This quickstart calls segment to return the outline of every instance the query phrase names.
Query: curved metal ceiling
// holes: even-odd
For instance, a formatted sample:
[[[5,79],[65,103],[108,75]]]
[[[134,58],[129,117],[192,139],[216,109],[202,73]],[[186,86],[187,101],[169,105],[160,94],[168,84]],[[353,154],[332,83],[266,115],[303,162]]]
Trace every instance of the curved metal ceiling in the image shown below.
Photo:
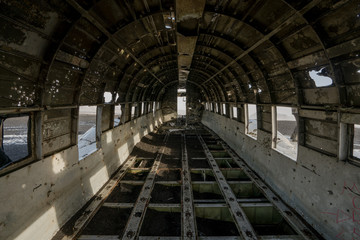
[[[206,101],[265,103],[288,105],[345,106],[360,107],[360,62],[358,55],[360,48],[359,0],[305,0],[301,1],[285,0],[198,0],[194,1],[168,0],[100,0],[96,1],[76,0],[38,0],[32,1],[16,0],[0,2],[0,16],[2,24],[0,35],[0,57],[0,107],[57,106],[101,104],[104,91],[119,95],[118,102],[154,101],[159,99],[160,93],[183,78],[203,91]],[[331,78],[332,84],[318,88],[314,74],[319,77]],[[188,42],[181,40],[179,36],[190,37]],[[180,53],[180,46],[189,48]],[[184,1],[190,8],[184,7]],[[191,41],[196,44],[191,47]]]

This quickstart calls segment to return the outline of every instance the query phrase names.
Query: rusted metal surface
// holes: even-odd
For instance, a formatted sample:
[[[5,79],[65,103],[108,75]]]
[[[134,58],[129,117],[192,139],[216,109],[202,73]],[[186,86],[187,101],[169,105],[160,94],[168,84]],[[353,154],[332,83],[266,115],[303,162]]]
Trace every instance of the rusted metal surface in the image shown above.
[[[140,227],[145,215],[148,203],[149,203],[152,189],[153,189],[156,175],[158,169],[166,147],[166,145],[170,134],[166,134],[164,138],[163,145],[159,150],[159,152],[156,157],[153,165],[146,179],[139,196],[137,201],[133,209],[126,227],[124,231],[123,239],[136,239],[139,235]]]
[[[270,239],[318,239],[309,235],[313,233],[305,227],[294,212],[286,207],[280,199],[248,168],[217,136],[212,136],[201,126],[184,129],[164,125],[159,131],[163,133],[167,131],[173,132],[167,135],[167,144],[152,153],[153,158],[144,156],[149,154],[144,151],[140,151],[138,156],[122,168],[122,175],[115,175],[116,182],[112,181],[101,190],[101,195],[89,205],[90,215],[86,209],[76,222],[75,231],[67,240],[76,235],[80,239],[89,239],[120,238],[114,233],[119,231],[123,239],[129,238],[144,239]],[[261,213],[262,209],[273,209],[274,205],[281,210],[285,218],[296,231],[305,231],[306,235],[287,232],[278,235],[264,234],[253,230],[242,233],[241,229],[254,226],[259,231],[253,214],[255,209]],[[207,168],[192,168],[188,165],[197,161],[208,161],[211,165]],[[130,211],[129,217],[123,216],[104,215],[100,214],[105,209],[109,212]],[[239,232],[231,232],[231,235],[219,225],[232,222],[236,231],[238,225]],[[279,218],[273,215],[274,210],[265,212],[258,216],[259,219],[268,219]],[[209,179],[201,182],[195,174],[207,170]],[[219,232],[214,235],[203,234],[211,229]],[[232,161],[236,162],[225,166],[221,161]],[[145,167],[147,160],[151,162],[151,167]],[[247,215],[252,222],[244,223]],[[208,219],[210,225],[204,225],[204,219]],[[230,154],[227,158],[219,157],[226,153]],[[154,143],[161,141],[159,137],[155,137]],[[215,218],[219,227],[211,223]],[[103,222],[107,222],[102,228],[97,226]],[[175,178],[174,171],[179,171],[179,176]],[[117,226],[110,232],[108,226]],[[148,138],[145,145],[152,145]],[[213,194],[220,194],[221,198],[216,198]],[[177,167],[181,166],[181,174]],[[211,190],[219,188],[218,192]],[[195,157],[202,153],[202,157]],[[242,180],[228,180],[233,178]],[[151,217],[155,209],[156,214]],[[163,214],[167,216],[164,221]],[[179,199],[174,201],[175,196]],[[237,168],[234,164],[238,164]]]
[[[347,73],[349,69],[346,64],[353,61],[359,48],[357,31],[359,27],[355,18],[356,1],[343,1],[338,4],[324,4],[320,1],[301,2],[297,3],[281,0],[272,3],[257,1],[244,2],[178,1],[150,2],[116,3],[112,1],[102,4],[69,1],[60,4],[41,1],[37,4],[19,3],[11,5],[7,2],[1,3],[3,10],[0,15],[7,24],[1,39],[4,44],[0,51],[2,56],[1,61],[3,94],[1,94],[3,107],[43,105],[55,106],[77,104],[76,98],[81,96],[81,104],[101,104],[101,89],[120,93],[123,102],[125,97],[131,101],[155,99],[162,88],[161,83],[165,84],[176,79],[190,80],[202,84],[206,91],[212,92],[212,100],[228,98],[229,101],[242,100],[252,102],[272,103],[317,105],[322,104],[335,104],[356,105],[359,101],[357,84],[353,84],[356,77]],[[314,66],[330,65],[330,74],[334,81],[334,89],[310,89],[300,84],[304,75],[297,77],[297,71],[305,71],[305,76]],[[217,61],[226,64],[217,66],[214,62],[196,56],[204,54]],[[173,59],[158,60],[166,54],[177,56],[177,62]],[[227,61],[222,60],[224,54],[231,56],[233,60]],[[215,67],[213,73],[206,77],[210,67]],[[203,43],[219,52],[201,47]],[[35,10],[39,14],[31,20]],[[123,15],[111,14],[119,10]],[[69,85],[66,77],[76,85]],[[231,89],[232,81],[237,89]],[[28,46],[36,41],[40,44]],[[312,95],[320,95],[315,100]],[[346,85],[347,94],[342,86]],[[205,84],[211,79],[212,84]],[[59,64],[67,62],[68,66]],[[338,28],[344,25],[349,27]]]
[[[186,135],[182,133],[182,191],[182,239],[193,239],[197,236],[195,224],[195,220],[193,200],[191,180],[190,170],[188,162],[188,157],[186,143]]]
[[[90,221],[107,197],[113,189],[114,189],[121,179],[125,174],[128,168],[129,168],[134,164],[136,157],[131,157],[133,158],[128,159],[115,176],[111,178],[104,188],[99,192],[96,194],[94,199],[91,203],[76,221],[73,227],[73,233],[69,235],[63,237],[62,240],[71,240],[77,237],[86,224]]]
[[[258,239],[256,234],[247,217],[245,213],[236,200],[236,197],[225,179],[224,175],[222,174],[218,165],[206,144],[201,135],[197,135],[206,155],[207,158],[212,168],[217,181],[221,190],[226,201],[229,206],[231,213],[235,221],[237,227],[243,239]]]
[[[291,209],[269,188],[266,185],[248,166],[225,142],[220,139],[216,140],[218,141],[224,149],[228,152],[231,157],[238,165],[251,180],[263,191],[265,196],[272,204],[278,208],[285,219],[289,222],[299,235],[300,235],[305,239],[319,239],[316,233],[305,224],[296,214],[292,213]],[[214,137],[218,137],[215,134]],[[214,134],[211,130],[209,131]]]
[[[171,119],[176,111],[176,89],[180,80],[182,88],[186,85],[189,95],[189,115],[195,122],[199,120],[205,101],[225,116],[230,112],[229,107],[247,103],[259,104],[259,128],[267,133],[271,131],[269,108],[275,105],[298,107],[300,114],[301,145],[329,156],[344,159],[347,154],[345,144],[347,124],[352,125],[357,123],[360,104],[359,53],[360,48],[358,2],[353,0],[333,1],[293,1],[285,0],[263,1],[256,0],[246,1],[175,1],[171,0],[153,1],[85,1],[81,0],[53,1],[40,0],[33,3],[25,0],[0,2],[0,69],[0,113],[8,116],[27,112],[35,114],[32,131],[32,149],[35,155],[16,166],[20,166],[60,151],[77,143],[77,132],[78,105],[100,105],[103,110],[103,117],[97,132],[98,140],[102,132],[113,127],[112,106],[104,105],[104,91],[113,94],[113,102],[121,103],[123,111],[121,123],[124,123],[140,115],[138,103],[146,103],[145,112],[149,111],[148,103],[155,101],[163,103],[163,110]],[[317,86],[316,78],[327,78],[331,82],[324,86]],[[46,119],[49,114],[62,112],[63,116]],[[245,123],[244,113],[239,111],[237,119]],[[225,102],[226,115],[220,110]],[[131,108],[138,106],[131,117]]]

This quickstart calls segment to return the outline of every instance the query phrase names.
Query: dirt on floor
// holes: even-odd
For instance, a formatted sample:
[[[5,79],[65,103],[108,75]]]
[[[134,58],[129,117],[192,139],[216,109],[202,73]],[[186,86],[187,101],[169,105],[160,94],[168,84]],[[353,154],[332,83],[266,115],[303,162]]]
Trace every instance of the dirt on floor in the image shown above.
[[[142,171],[136,172],[128,171],[122,179],[122,180],[133,181],[144,181],[146,178],[149,172],[147,171]]]
[[[153,165],[154,161],[154,159],[138,159],[134,165],[133,167],[136,168],[149,168]]]
[[[82,232],[83,235],[122,235],[129,217],[131,213],[132,209],[130,208],[119,208],[101,207],[94,217]]]
[[[132,203],[136,201],[142,188],[142,185],[136,185],[124,183],[119,183],[114,189],[106,200],[106,202],[117,203]]]
[[[210,166],[208,162],[209,161],[205,159],[203,160],[198,160],[190,159],[189,162],[189,167],[192,168],[210,168]]]
[[[170,186],[159,184],[155,184],[155,185],[152,191],[150,203],[181,203],[181,187],[179,186]]]
[[[218,194],[210,192],[203,192],[193,191],[193,195],[194,199],[199,200],[207,200],[220,199],[224,199],[224,197],[220,194]]]
[[[231,222],[201,218],[197,217],[196,220],[198,232],[199,236],[239,236],[238,230],[237,229],[235,223]]]
[[[150,158],[155,159],[157,155],[159,150],[164,143],[163,142],[165,135],[163,134],[159,134],[152,132],[154,133],[149,133],[148,135],[144,136],[138,144],[136,144],[131,154],[131,156],[136,156],[144,158]]]
[[[182,160],[178,159],[162,158],[159,168],[181,168],[182,166],[181,161]]]
[[[265,225],[254,224],[253,227],[255,231],[258,235],[266,236],[267,235],[292,235],[296,234],[296,233],[287,222],[284,221],[278,224],[263,224]]]
[[[181,216],[180,212],[169,212],[157,211],[149,208],[146,212],[145,218],[141,228],[140,236],[181,236]]]
[[[195,173],[191,172],[191,180],[194,181],[216,181],[215,177],[211,175],[207,174],[205,174],[205,178],[204,180],[204,175],[200,173]]]
[[[181,179],[180,170],[158,170],[155,181],[180,181]]]

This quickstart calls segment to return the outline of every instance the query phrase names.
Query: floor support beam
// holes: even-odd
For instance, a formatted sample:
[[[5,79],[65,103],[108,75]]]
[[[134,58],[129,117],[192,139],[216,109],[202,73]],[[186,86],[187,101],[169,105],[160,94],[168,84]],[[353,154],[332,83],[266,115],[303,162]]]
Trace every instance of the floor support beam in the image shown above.
[[[235,223],[240,233],[245,240],[251,240],[258,239],[256,234],[254,230],[245,213],[238,203],[237,203],[235,194],[232,191],[224,176],[221,172],[219,167],[216,161],[210,151],[207,145],[201,136],[201,135],[197,134],[199,140],[208,159],[209,163],[213,170],[215,178],[219,185],[219,187],[226,201],[229,206],[229,209],[235,221]]]
[[[152,167],[146,179],[139,196],[136,202],[129,219],[123,235],[122,239],[137,239],[138,237],[142,221],[144,218],[147,207],[150,200],[152,190],[154,186],[156,174],[158,169],[169,137],[169,133],[167,133],[164,138],[163,145],[157,155],[154,162]]]

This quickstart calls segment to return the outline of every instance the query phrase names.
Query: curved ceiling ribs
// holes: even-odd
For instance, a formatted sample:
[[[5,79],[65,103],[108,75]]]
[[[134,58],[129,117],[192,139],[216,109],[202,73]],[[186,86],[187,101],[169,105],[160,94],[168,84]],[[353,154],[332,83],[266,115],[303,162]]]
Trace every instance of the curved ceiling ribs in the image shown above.
[[[0,17],[8,26],[0,42],[4,47],[0,48],[1,107],[36,107],[102,104],[104,91],[113,93],[113,101],[124,102],[155,101],[170,86],[177,81],[183,85],[187,82],[204,92],[205,101],[265,103],[286,105],[345,106],[360,106],[360,81],[357,77],[360,63],[357,57],[360,50],[360,23],[356,10],[358,6],[355,0],[345,0],[335,3],[330,0],[306,0],[302,1],[284,0],[253,0],[247,1],[231,0],[227,1],[205,0],[191,1],[191,4],[176,4],[176,0],[137,0],[129,1],[107,0],[91,1],[79,0],[53,1],[38,0],[43,3],[37,5],[0,3]],[[310,72],[321,77],[331,78],[333,83],[319,88]],[[31,13],[37,13],[36,19]]]
[[[289,5],[281,0],[281,2],[271,3],[272,7],[277,6],[275,7],[281,8],[276,13],[281,15],[274,19],[274,12],[269,26],[257,26],[256,15],[260,15],[263,9],[269,7],[270,2],[259,1],[257,6],[252,9],[259,8],[254,17],[249,20],[251,24],[246,22],[246,20],[249,16],[243,16],[239,20],[236,15],[237,14],[230,13],[223,9],[222,13],[216,15],[216,17],[223,16],[230,19],[226,21],[225,30],[226,33],[221,32],[221,36],[230,32],[234,24],[234,21],[239,21],[240,28],[236,32],[237,36],[241,33],[244,26],[251,28],[260,38],[255,42],[251,44],[243,43],[245,51],[241,51],[241,54],[236,57],[232,62],[228,64],[215,75],[219,74],[223,71],[247,56],[253,59],[256,59],[258,63],[254,62],[261,78],[256,78],[248,89],[255,88],[253,93],[263,95],[263,89],[266,88],[269,93],[269,98],[261,102],[266,102],[279,103],[273,93],[273,88],[265,76],[266,76],[272,72],[274,68],[279,68],[278,64],[274,63],[274,59],[280,58],[283,62],[280,67],[291,74],[289,75],[294,83],[294,80],[291,73],[286,64],[285,57],[281,55],[279,51],[265,57],[260,56],[272,48],[277,49],[275,45],[272,43],[271,38],[285,26],[289,24],[296,11],[294,8],[290,8],[295,11],[288,11],[283,7]],[[313,3],[309,3],[304,9],[308,9]],[[216,27],[214,26],[211,33],[215,32]],[[204,83],[214,78],[214,76],[205,81]],[[264,14],[262,18],[270,17]],[[261,80],[263,80],[263,84],[259,84]],[[285,6],[280,6],[282,2]],[[230,23],[232,27],[227,27]],[[260,31],[260,27],[265,30]],[[237,40],[235,35],[233,40]],[[298,85],[294,84],[294,89]],[[286,89],[287,92],[292,89]],[[264,49],[257,50],[262,47]],[[293,102],[291,103],[295,104],[298,102]],[[256,72],[256,69],[252,70]]]

